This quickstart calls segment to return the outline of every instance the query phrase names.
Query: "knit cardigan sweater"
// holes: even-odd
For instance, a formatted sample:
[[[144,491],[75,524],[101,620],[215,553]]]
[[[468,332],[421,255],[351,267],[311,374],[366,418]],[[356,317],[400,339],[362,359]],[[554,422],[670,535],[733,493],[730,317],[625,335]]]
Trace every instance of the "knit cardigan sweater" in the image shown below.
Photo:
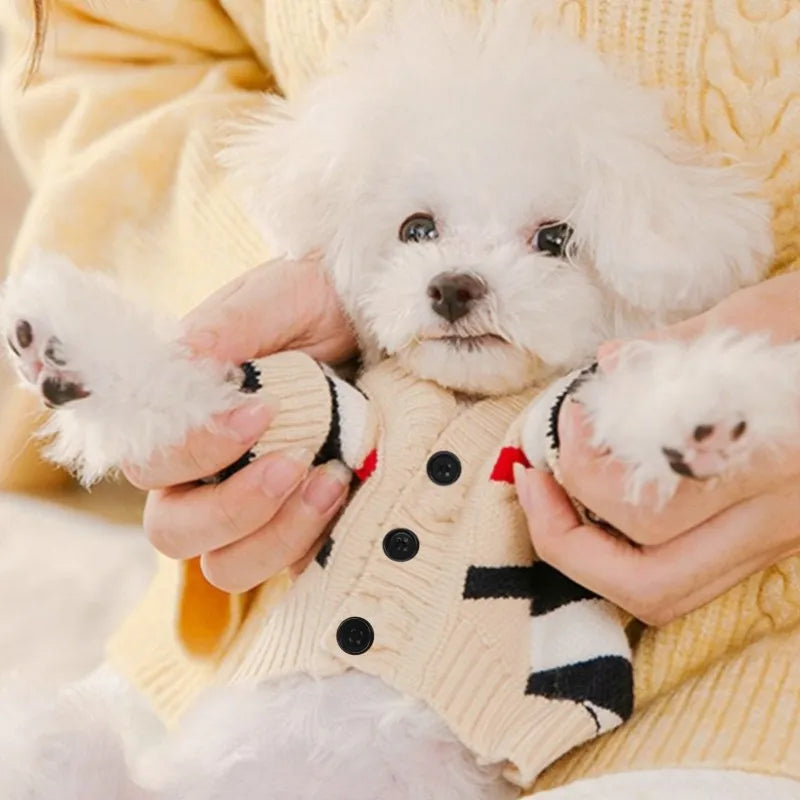
[[[0,0],[5,49],[0,98],[6,131],[34,191],[13,259],[17,262],[33,244],[67,253],[79,265],[111,264],[122,278],[140,284],[175,312],[186,311],[235,274],[270,256],[227,190],[214,156],[220,122],[256,106],[259,90],[294,92],[318,71],[326,53],[368,14],[388,14],[404,0],[145,0],[50,0],[50,36],[39,74],[25,94],[20,89],[32,28],[27,0]],[[708,605],[661,629],[645,631],[633,655],[637,705],[628,723],[566,756],[539,779],[537,789],[608,772],[668,766],[725,767],[800,777],[800,558],[791,558],[753,576]],[[671,121],[691,140],[760,168],[766,176],[765,190],[775,210],[776,271],[800,266],[800,4],[792,0],[541,0],[552,5],[551,23],[589,42],[643,83],[662,90]],[[112,644],[111,661],[144,690],[167,719],[176,717],[205,685],[232,677],[252,661],[257,633],[289,580],[283,575],[248,595],[231,597],[207,585],[196,562],[180,564],[163,560],[150,590]],[[28,438],[26,421],[3,416],[3,427]],[[455,7],[474,8],[476,0],[449,0]]]
[[[535,558],[526,524],[513,487],[513,464],[527,462],[519,444],[519,430],[534,391],[465,404],[453,392],[408,374],[392,359],[366,371],[355,388],[301,352],[287,352],[244,364],[243,391],[280,398],[281,407],[263,439],[231,469],[236,469],[290,440],[317,453],[319,462],[337,458],[354,469],[360,485],[314,560],[279,603],[263,617],[252,613],[253,637],[230,679],[251,681],[304,673],[322,678],[352,669],[376,675],[399,691],[420,699],[437,712],[481,763],[508,762],[506,777],[525,787],[541,770],[574,746],[616,726],[631,713],[633,700],[630,652],[620,611]]]

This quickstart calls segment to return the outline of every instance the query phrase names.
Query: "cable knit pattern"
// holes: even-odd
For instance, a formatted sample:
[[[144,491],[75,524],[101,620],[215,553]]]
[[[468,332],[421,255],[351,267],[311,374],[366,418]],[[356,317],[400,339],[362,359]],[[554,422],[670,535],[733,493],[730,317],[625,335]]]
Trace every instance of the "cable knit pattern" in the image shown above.
[[[324,68],[325,58],[356,27],[402,8],[405,0],[136,0],[51,0],[59,30],[46,52],[41,74],[27,95],[19,91],[20,68],[30,39],[29,2],[0,4],[8,46],[2,93],[3,110],[12,143],[37,187],[16,251],[19,257],[35,242],[63,251],[79,264],[111,264],[116,271],[138,281],[176,310],[186,308],[222,281],[266,254],[226,190],[213,158],[221,120],[259,102],[256,90],[276,86],[291,95]],[[636,652],[637,711],[623,728],[561,760],[539,784],[551,786],[586,775],[673,765],[738,767],[744,770],[800,776],[800,559],[794,558],[753,577],[709,605],[659,631],[646,631]],[[696,143],[750,165],[775,208],[776,270],[800,266],[800,3],[796,0],[529,0],[543,8],[544,20],[588,41],[637,80],[662,91],[670,121]],[[113,646],[114,661],[156,699],[165,716],[176,716],[218,673],[221,660],[231,670],[246,665],[253,607],[264,615],[286,588],[282,578],[228,605],[193,571],[165,562],[150,591]],[[181,591],[191,584],[216,612],[215,641],[231,642],[228,653],[198,659],[177,647],[179,620],[164,611],[180,608]],[[453,6],[475,10],[482,0],[445,0]],[[190,623],[207,619],[200,607]]]

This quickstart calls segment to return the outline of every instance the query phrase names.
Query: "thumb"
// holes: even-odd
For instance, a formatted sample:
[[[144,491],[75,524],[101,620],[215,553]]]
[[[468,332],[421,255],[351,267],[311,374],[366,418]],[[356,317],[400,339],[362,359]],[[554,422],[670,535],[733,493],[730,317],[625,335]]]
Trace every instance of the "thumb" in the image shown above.
[[[710,330],[715,323],[707,311],[683,321],[666,327],[650,331],[636,338],[646,341],[658,341],[669,340],[688,341],[699,337]]]
[[[309,270],[303,269],[303,262],[275,260],[256,267],[219,289],[188,314],[182,321],[183,334],[182,341],[193,353],[226,361],[238,362],[270,354],[287,348],[297,336],[315,305],[315,293],[324,291],[321,280],[318,287]]]
[[[563,489],[550,473],[532,468],[527,469],[521,464],[514,464],[515,484],[520,504],[528,517],[531,534],[543,531],[548,535],[557,536],[576,527],[580,522],[574,509]]]
[[[726,328],[738,329],[742,333],[768,333],[774,342],[791,342],[797,340],[800,333],[799,315],[800,309],[800,272],[788,272],[734,292],[709,310],[684,321],[642,335],[636,338],[645,341],[656,341],[671,340],[685,341],[697,338],[704,334]],[[618,351],[624,342],[615,340],[604,343],[598,350],[598,360],[602,369],[613,368]]]

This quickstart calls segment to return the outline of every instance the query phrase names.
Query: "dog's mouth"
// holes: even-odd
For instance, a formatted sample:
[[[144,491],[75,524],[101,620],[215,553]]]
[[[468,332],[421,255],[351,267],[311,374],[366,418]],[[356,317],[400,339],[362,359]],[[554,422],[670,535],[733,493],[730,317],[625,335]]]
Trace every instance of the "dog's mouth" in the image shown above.
[[[488,334],[457,336],[459,335],[452,335],[440,337],[439,341],[456,350],[464,350],[471,352],[484,349],[488,347],[508,344],[504,338],[498,335],[487,333]]]

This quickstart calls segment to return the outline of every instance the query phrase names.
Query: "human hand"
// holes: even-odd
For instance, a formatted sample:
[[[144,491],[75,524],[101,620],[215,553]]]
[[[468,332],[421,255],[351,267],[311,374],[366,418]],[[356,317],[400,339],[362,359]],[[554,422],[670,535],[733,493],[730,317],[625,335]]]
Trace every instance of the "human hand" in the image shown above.
[[[258,585],[285,568],[302,569],[313,554],[314,547],[346,497],[351,473],[338,461],[309,470],[314,454],[300,450],[274,453],[262,457],[219,484],[197,485],[198,481],[234,463],[263,435],[276,411],[260,399],[216,419],[212,427],[191,433],[183,445],[156,456],[145,468],[124,470],[127,478],[139,488],[149,491],[144,516],[144,528],[154,546],[168,557],[184,559],[200,556],[203,573],[210,583],[228,592],[241,592]],[[184,319],[185,341],[197,354],[237,362],[286,349],[300,349],[317,358],[335,363],[355,354],[355,338],[325,272],[317,259],[269,262],[241,276],[215,293]]]
[[[745,469],[706,483],[682,479],[675,494],[662,507],[655,494],[645,492],[636,506],[624,501],[626,466],[590,446],[592,430],[578,402],[566,402],[559,419],[561,488],[548,473],[518,468],[516,479],[520,500],[528,516],[532,540],[539,556],[574,580],[605,597],[649,624],[662,625],[712,600],[743,579],[800,550],[800,448],[788,446],[778,455],[759,452]],[[800,274],[792,273],[740,291],[702,315],[646,337],[692,339],[708,331],[730,326],[744,332],[768,332],[775,343],[800,339]],[[624,538],[579,521],[565,491],[624,534]],[[614,369],[615,342],[599,350],[601,369]]]

